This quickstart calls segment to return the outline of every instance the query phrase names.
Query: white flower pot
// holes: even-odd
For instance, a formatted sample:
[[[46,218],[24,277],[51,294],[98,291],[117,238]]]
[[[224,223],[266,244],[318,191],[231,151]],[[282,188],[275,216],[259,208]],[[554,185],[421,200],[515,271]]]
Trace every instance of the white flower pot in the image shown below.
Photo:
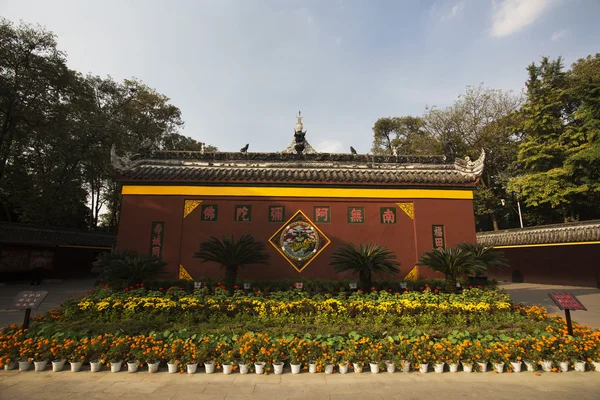
[[[477,362],[477,363],[479,367],[480,372],[487,372],[487,367],[488,363],[486,362]]]
[[[600,361],[592,361],[591,363],[593,367],[593,368],[596,372],[600,372]]]
[[[442,373],[444,372],[444,368],[445,364],[443,363],[437,363],[434,365],[434,369],[435,373]]]
[[[568,362],[561,362],[559,363],[559,367],[561,371],[562,372],[568,372],[569,370],[570,363]]]
[[[168,373],[173,374],[178,372],[178,365],[175,363],[167,363],[168,369]]]
[[[224,364],[222,365],[223,369],[223,374],[227,375],[231,374],[232,370],[232,364]]]
[[[154,361],[156,362],[148,362],[147,364],[149,373],[156,373],[158,370],[160,363],[159,361]]]
[[[402,372],[409,373],[410,371],[411,362],[407,360],[402,360],[401,362],[401,366]]]
[[[395,371],[395,363],[391,361],[387,360],[389,361],[385,361],[386,369],[388,373],[394,373]]]
[[[260,375],[264,373],[264,371],[266,363],[264,362],[257,362],[253,365],[255,365],[255,373]]]
[[[448,364],[449,368],[449,372],[454,373],[458,372],[458,370],[459,364],[457,363],[450,363],[452,364]]]
[[[326,364],[324,370],[325,374],[333,374],[334,370],[334,365],[332,364]]]
[[[240,370],[240,374],[248,374],[249,370],[248,364],[246,364],[240,363],[239,366]]]
[[[72,372],[79,372],[81,368],[83,363],[79,361],[80,362],[70,362],[71,373]]]
[[[371,373],[374,374],[378,374],[379,372],[379,364],[377,363],[370,362],[369,364]]]
[[[18,361],[19,371],[28,371],[31,366],[31,361]]]
[[[574,368],[576,372],[585,372],[586,364],[584,361],[577,361],[575,362],[575,366]]]
[[[96,361],[94,362],[90,361],[90,368],[91,372],[98,372],[101,370],[102,364],[100,361]]]
[[[122,367],[122,361],[117,361],[119,362],[110,362],[110,366],[112,374],[120,371]]]
[[[552,361],[544,360],[543,359],[541,363],[542,367],[542,370],[545,372],[551,372],[552,368]]]
[[[526,370],[530,372],[534,372],[536,369],[536,364],[533,362],[529,360],[525,360],[524,362],[526,367]]]
[[[462,364],[463,368],[463,371],[467,373],[472,373],[473,364],[468,362],[463,362]]]
[[[504,371],[504,363],[502,362],[500,363],[494,363],[494,367],[496,372],[499,373],[503,373]]]
[[[353,363],[353,367],[354,373],[362,373],[362,364],[357,363]]]
[[[59,372],[63,370],[66,360],[64,359],[60,359],[62,360],[53,360],[52,363],[52,368],[53,372]]]
[[[277,375],[279,375],[283,373],[284,362],[274,362],[273,365],[274,373]]]
[[[316,363],[309,363],[309,373],[316,373]]]
[[[132,361],[134,362],[127,362],[127,364],[128,372],[131,373],[137,372],[139,364],[137,361]]]
[[[198,364],[199,363],[194,363],[190,364],[186,364],[186,369],[188,374],[195,374],[197,370]]]
[[[49,360],[44,360],[40,361],[34,361],[34,370],[37,372],[43,372],[46,368],[48,361]]]
[[[340,363],[338,366],[340,375],[341,374],[346,374],[348,372],[348,368],[349,364],[347,363]]]
[[[521,361],[513,362],[511,360],[511,366],[513,371],[517,373],[522,371],[522,363]]]
[[[210,374],[214,373],[215,367],[215,362],[213,361],[208,361],[204,363],[205,368],[205,372],[208,374]]]
[[[9,363],[4,365],[4,370],[7,371],[12,370],[16,368],[18,364],[17,363],[13,361],[14,362],[9,362]]]
[[[292,374],[299,374],[301,370],[301,364],[291,364],[291,370]]]
[[[419,364],[419,372],[423,374],[428,372],[428,368],[429,364],[427,363],[423,364]]]

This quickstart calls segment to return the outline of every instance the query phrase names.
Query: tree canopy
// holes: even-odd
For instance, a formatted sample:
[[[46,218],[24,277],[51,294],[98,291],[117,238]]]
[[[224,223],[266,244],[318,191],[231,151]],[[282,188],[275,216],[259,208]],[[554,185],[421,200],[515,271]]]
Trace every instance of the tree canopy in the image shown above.
[[[528,77],[525,96],[486,87],[482,84],[474,87],[469,86],[452,105],[441,109],[435,107],[427,108],[422,116],[385,117],[377,120],[373,128],[373,153],[378,154],[392,154],[396,151],[408,154],[441,154],[447,140],[454,144],[458,155],[476,158],[483,148],[486,152],[485,168],[474,192],[474,208],[478,230],[518,227],[516,202],[520,200],[526,225],[531,225],[600,218],[600,210],[596,205],[600,199],[600,54],[576,61],[570,70],[564,71],[562,59],[551,60],[545,56],[539,64],[532,63],[527,69]]]
[[[5,19],[0,19],[0,220],[66,227],[96,229],[100,223],[110,230],[114,230],[118,223],[120,188],[114,179],[110,159],[110,149],[113,143],[122,151],[135,151],[145,139],[149,139],[162,149],[198,150],[203,144],[180,133],[183,123],[180,111],[168,98],[134,78],[116,82],[112,78],[81,74],[68,68],[65,53],[59,50],[56,35],[40,26],[22,23],[16,26]],[[206,145],[205,151],[216,151],[214,147]],[[108,211],[100,219],[101,210]]]

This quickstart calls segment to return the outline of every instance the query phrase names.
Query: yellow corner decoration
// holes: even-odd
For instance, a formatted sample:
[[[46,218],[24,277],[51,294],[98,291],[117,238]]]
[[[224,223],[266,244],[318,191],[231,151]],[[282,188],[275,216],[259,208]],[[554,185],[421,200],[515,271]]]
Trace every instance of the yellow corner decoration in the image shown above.
[[[398,207],[410,218],[414,220],[414,204],[411,202],[399,202],[401,203],[397,203]]]
[[[405,276],[404,280],[407,281],[416,281],[418,278],[418,267],[416,266]]]
[[[186,280],[193,280],[193,278],[191,276],[182,265],[180,265],[179,270],[179,279]]]
[[[193,211],[202,203],[202,200],[185,200],[184,205],[184,209],[183,218],[185,218]]]

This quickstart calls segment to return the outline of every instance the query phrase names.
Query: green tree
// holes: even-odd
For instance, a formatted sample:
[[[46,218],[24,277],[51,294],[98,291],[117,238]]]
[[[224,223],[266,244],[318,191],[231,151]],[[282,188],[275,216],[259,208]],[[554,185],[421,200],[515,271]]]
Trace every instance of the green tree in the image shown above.
[[[472,254],[468,251],[459,247],[447,247],[449,248],[436,249],[422,254],[419,259],[416,265],[429,267],[433,270],[444,274],[446,283],[446,289],[449,293],[455,290],[458,276],[464,274],[469,274],[480,275],[486,272],[487,268],[476,262]]]
[[[372,150],[373,154],[382,155],[425,155],[436,154],[443,148],[441,144],[434,140],[429,136],[428,132],[424,130],[424,123],[423,119],[419,117],[406,116],[404,117],[387,117],[378,119],[373,126],[373,141]]]
[[[581,219],[581,211],[588,211],[587,216],[600,216],[596,206],[592,208],[587,204],[593,204],[600,199],[600,182],[599,178],[600,154],[598,142],[600,121],[597,109],[600,90],[600,63],[598,55],[574,63],[572,71],[564,72],[561,57],[553,61],[544,56],[539,65],[533,63],[528,68],[529,78],[527,82],[527,100],[521,110],[522,122],[519,128],[523,138],[519,146],[517,161],[520,173],[509,181],[508,189],[519,193],[527,207],[534,208],[549,205],[565,221]]]
[[[396,260],[397,256],[385,246],[377,244],[368,244],[364,247],[361,243],[358,248],[352,242],[336,249],[332,255],[330,264],[337,273],[351,271],[358,274],[362,291],[371,291],[373,275],[378,274],[395,274],[401,272],[397,267],[401,265]]]
[[[239,268],[253,264],[267,264],[269,256],[265,251],[265,244],[255,240],[253,236],[249,234],[242,236],[237,242],[233,234],[230,238],[224,235],[219,240],[217,237],[211,236],[208,241],[204,242],[199,245],[199,251],[194,253],[193,257],[199,258],[204,262],[215,262],[225,269],[225,275],[224,279],[225,285],[230,294],[233,294]]]

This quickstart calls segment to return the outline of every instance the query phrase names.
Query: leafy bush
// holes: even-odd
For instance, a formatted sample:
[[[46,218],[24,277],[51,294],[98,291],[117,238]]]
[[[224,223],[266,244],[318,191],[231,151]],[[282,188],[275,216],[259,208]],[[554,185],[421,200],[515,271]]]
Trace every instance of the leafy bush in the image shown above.
[[[103,253],[99,255],[94,265],[92,272],[99,274],[99,279],[103,282],[116,286],[121,287],[139,284],[149,278],[165,272],[164,269],[166,263],[159,258],[147,255],[138,255],[136,252],[128,250],[116,250],[110,253]]]

